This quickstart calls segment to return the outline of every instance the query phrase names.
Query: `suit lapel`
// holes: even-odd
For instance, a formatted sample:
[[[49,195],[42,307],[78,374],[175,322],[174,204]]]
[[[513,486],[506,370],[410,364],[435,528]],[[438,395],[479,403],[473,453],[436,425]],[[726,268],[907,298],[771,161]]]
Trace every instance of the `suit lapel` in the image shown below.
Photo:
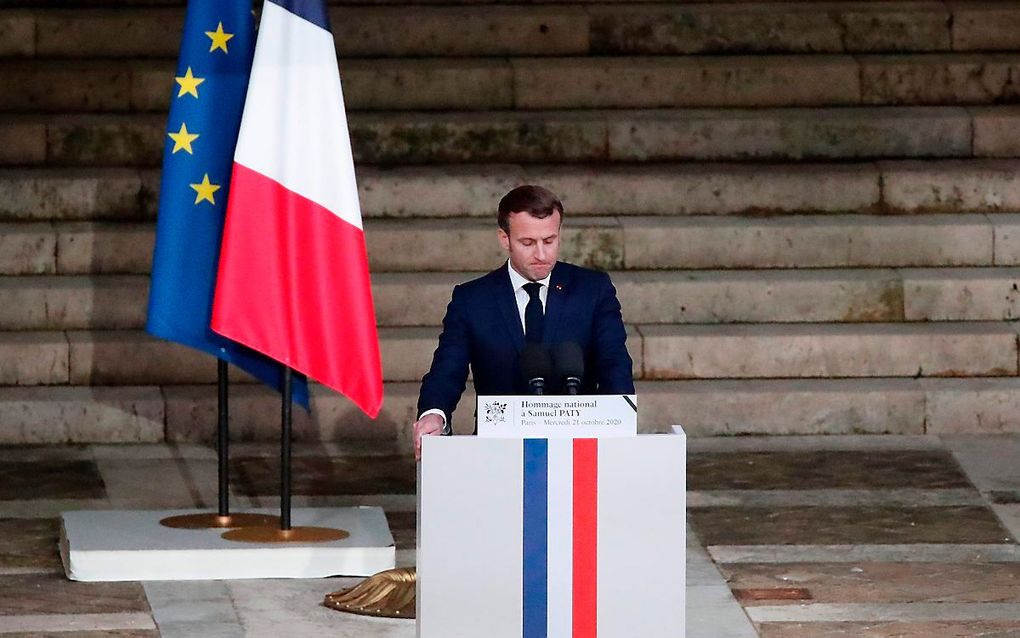
[[[501,269],[497,270],[495,279],[497,283],[497,289],[496,293],[497,303],[505,325],[511,337],[515,349],[519,352],[524,348],[524,333],[520,318],[515,295],[508,272],[508,266],[504,265]]]
[[[569,271],[557,264],[553,270],[546,302],[545,316],[543,332],[543,342],[547,347],[556,342],[556,334],[560,324],[560,320],[566,300],[566,296],[569,291]]]

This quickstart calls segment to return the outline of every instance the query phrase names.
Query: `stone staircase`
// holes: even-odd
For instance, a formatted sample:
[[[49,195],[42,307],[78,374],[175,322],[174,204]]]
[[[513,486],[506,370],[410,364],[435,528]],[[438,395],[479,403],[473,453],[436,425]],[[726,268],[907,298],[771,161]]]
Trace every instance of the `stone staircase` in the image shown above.
[[[1017,319],[1020,301],[1020,4],[1014,2],[774,2],[506,4],[366,0],[334,3],[332,10],[359,174],[387,386],[384,414],[371,423],[340,396],[317,390],[312,417],[298,412],[295,430],[301,439],[375,438],[406,441],[420,377],[426,371],[451,286],[502,261],[494,230],[494,206],[505,190],[524,181],[543,183],[562,196],[567,210],[564,258],[613,272],[628,322],[644,432],[661,431],[680,421],[692,434],[897,432],[995,432],[1020,428],[1020,376]],[[215,426],[215,364],[205,355],[151,339],[143,331],[167,103],[183,17],[183,3],[170,0],[51,1],[0,0],[0,273],[0,443],[210,440]],[[235,373],[232,434],[242,440],[276,438],[279,401],[273,393]],[[469,428],[469,406],[456,425]]]

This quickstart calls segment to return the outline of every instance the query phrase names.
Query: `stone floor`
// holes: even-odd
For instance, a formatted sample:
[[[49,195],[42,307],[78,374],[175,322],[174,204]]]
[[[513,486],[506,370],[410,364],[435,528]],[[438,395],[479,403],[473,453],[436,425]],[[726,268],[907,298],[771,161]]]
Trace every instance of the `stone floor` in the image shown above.
[[[765,437],[694,439],[689,446],[688,637],[693,638],[910,637],[1020,637],[1020,435],[952,437]],[[87,584],[66,581],[56,551],[58,512],[76,508],[212,508],[217,501],[215,451],[205,447],[156,445],[95,446],[0,449],[0,635],[80,638],[96,636],[317,636],[373,638],[414,636],[413,622],[345,616],[321,606],[322,595],[353,583],[350,579],[125,583]],[[294,505],[378,504],[385,508],[398,543],[398,563],[414,564],[414,464],[383,444],[298,446],[295,461]],[[276,506],[276,448],[271,445],[236,444],[231,448],[234,507]]]

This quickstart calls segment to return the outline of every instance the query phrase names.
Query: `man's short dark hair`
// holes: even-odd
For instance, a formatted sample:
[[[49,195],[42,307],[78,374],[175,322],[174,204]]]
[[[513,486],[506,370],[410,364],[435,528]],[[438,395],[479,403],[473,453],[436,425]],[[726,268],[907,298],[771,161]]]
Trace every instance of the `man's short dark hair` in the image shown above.
[[[564,213],[563,206],[559,199],[549,190],[537,185],[521,185],[508,192],[499,202],[497,219],[499,228],[508,234],[510,233],[509,220],[510,214],[524,212],[536,218],[543,219],[557,212],[561,214],[561,220]]]

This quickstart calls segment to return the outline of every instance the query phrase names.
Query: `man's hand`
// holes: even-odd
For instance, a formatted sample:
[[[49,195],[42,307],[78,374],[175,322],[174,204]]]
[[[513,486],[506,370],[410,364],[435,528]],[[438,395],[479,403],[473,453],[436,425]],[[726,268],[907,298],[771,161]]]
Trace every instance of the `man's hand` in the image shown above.
[[[421,460],[421,440],[422,436],[437,435],[441,435],[444,425],[444,420],[440,415],[434,413],[425,415],[413,424],[414,449],[416,460]]]

